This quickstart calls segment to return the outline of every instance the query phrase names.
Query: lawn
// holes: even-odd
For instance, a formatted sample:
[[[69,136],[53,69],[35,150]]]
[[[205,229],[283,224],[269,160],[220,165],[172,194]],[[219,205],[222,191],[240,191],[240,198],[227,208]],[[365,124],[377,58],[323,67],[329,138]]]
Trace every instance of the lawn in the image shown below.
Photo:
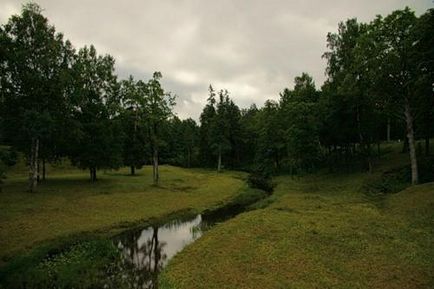
[[[262,208],[244,213],[229,221],[218,225],[193,244],[187,247],[170,262],[161,279],[162,287],[166,289],[233,288],[395,288],[434,288],[434,182],[409,188],[396,194],[392,194],[380,199],[373,199],[362,192],[362,185],[374,176],[366,174],[335,175],[329,174],[319,174],[301,177],[280,176],[276,180],[277,185],[274,196],[262,204]]]
[[[218,174],[210,171],[194,169],[190,170],[167,166],[160,167],[161,181],[159,186],[152,185],[152,172],[150,167],[139,170],[137,176],[129,176],[127,168],[116,171],[98,172],[98,180],[95,184],[88,181],[88,172],[61,166],[50,168],[47,181],[41,184],[33,194],[26,192],[27,183],[24,168],[18,165],[9,174],[0,193],[0,262],[5,263],[12,257],[30,251],[34,248],[60,238],[66,239],[84,233],[109,235],[123,228],[139,224],[151,219],[156,220],[185,211],[197,212],[224,204],[237,195],[245,186],[241,173],[226,173]]]

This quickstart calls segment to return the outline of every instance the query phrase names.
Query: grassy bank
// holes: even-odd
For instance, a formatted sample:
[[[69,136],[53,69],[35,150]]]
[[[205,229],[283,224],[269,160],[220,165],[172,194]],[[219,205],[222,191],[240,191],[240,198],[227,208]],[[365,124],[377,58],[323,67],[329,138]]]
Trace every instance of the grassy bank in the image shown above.
[[[193,244],[185,249],[172,260],[161,278],[162,287],[174,289],[215,288],[434,288],[434,182],[409,188],[396,194],[385,195],[380,199],[373,199],[361,189],[387,167],[379,166],[380,170],[373,174],[352,174],[348,175],[322,174],[299,177],[280,176],[276,179],[277,187],[274,195],[258,207],[264,208],[244,213],[229,221],[218,225]]]
[[[87,235],[107,235],[118,231],[123,228],[149,220],[161,219],[171,215],[188,211],[196,212],[222,205],[235,197],[244,186],[241,173],[228,173],[218,174],[203,170],[190,170],[167,166],[161,166],[161,186],[152,186],[151,169],[147,167],[138,171],[138,176],[129,176],[127,170],[99,172],[99,180],[93,184],[89,182],[87,172],[64,167],[49,170],[49,179],[38,187],[38,192],[33,194],[26,192],[26,179],[22,169],[18,168],[11,171],[0,195],[0,259],[4,265],[11,257],[28,252],[37,247],[82,234]]]

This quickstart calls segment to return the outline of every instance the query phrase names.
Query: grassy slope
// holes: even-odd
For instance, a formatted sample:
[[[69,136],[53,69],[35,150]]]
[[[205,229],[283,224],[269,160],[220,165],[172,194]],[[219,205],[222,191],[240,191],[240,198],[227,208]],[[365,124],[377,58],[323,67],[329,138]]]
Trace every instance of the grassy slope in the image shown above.
[[[434,288],[434,183],[417,186],[389,196],[380,204],[365,197],[358,189],[366,179],[372,177],[364,174],[353,174],[348,176],[328,175],[307,176],[302,178],[280,177],[276,180],[278,184],[274,195],[266,208],[248,212],[217,226],[174,258],[162,277],[163,288],[366,288]]]
[[[113,232],[121,226],[139,222],[152,218],[163,218],[168,215],[185,210],[200,211],[207,208],[220,205],[235,196],[244,185],[239,173],[218,174],[202,170],[189,170],[167,166],[161,166],[161,184],[158,188],[151,184],[151,168],[146,168],[138,171],[138,176],[128,176],[128,170],[122,170],[114,172],[98,173],[99,180],[96,184],[89,183],[87,172],[66,168],[57,168],[48,173],[49,180],[38,188],[38,192],[34,194],[25,192],[27,184],[21,167],[11,171],[0,193],[0,260],[5,261],[10,257],[28,250],[45,241],[76,234],[98,230],[104,233]]]

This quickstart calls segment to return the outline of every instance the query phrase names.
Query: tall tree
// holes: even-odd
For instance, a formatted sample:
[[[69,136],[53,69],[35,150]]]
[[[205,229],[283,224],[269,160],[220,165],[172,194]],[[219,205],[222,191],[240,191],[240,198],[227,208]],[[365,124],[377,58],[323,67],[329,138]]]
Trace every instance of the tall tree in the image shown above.
[[[264,106],[258,113],[256,122],[258,126],[258,132],[257,149],[255,159],[255,163],[260,164],[265,164],[266,170],[273,171],[279,170],[281,167],[281,161],[284,153],[285,143],[283,124],[279,116],[280,108],[279,103],[271,100],[267,100],[264,105]]]
[[[142,89],[146,96],[146,113],[148,125],[148,135],[152,154],[153,170],[153,181],[156,186],[159,182],[159,148],[163,140],[163,139],[160,133],[160,127],[172,114],[172,108],[175,104],[175,96],[165,92],[160,81],[163,75],[159,72],[154,72],[153,76]]]
[[[55,148],[47,148],[53,144],[57,134],[62,130],[58,125],[62,123],[61,119],[65,116],[66,105],[65,94],[65,73],[69,69],[72,53],[70,42],[64,42],[62,34],[56,33],[55,29],[41,13],[41,9],[36,3],[30,3],[23,6],[21,15],[12,16],[7,23],[1,30],[1,47],[2,52],[0,81],[2,100],[2,110],[5,140],[27,154],[29,162],[29,190],[34,192],[37,182],[37,170],[41,151],[44,157]]]
[[[235,147],[237,140],[237,134],[238,132],[240,112],[238,108],[229,97],[229,92],[226,90],[220,90],[218,93],[218,101],[216,105],[216,113],[212,121],[210,137],[210,146],[214,154],[217,158],[217,171],[220,172],[222,168],[224,155],[230,154],[230,153]]]
[[[211,142],[212,132],[213,123],[216,115],[216,94],[214,89],[210,84],[209,89],[209,96],[207,100],[207,103],[204,108],[200,116],[200,153],[199,151],[200,156],[200,160],[203,165],[210,167],[215,163],[213,156],[213,152],[210,146]]]
[[[411,62],[416,64],[417,78],[415,82],[415,90],[414,94],[417,98],[415,102],[416,110],[415,122],[416,130],[419,130],[419,135],[425,139],[425,151],[426,155],[430,155],[430,140],[434,135],[434,105],[434,36],[434,9],[429,9],[428,11],[419,17],[412,34],[412,38],[413,48],[410,56]]]
[[[108,55],[102,56],[98,55],[94,46],[80,48],[74,64],[73,105],[72,115],[76,125],[75,136],[75,140],[71,145],[70,153],[72,162],[79,167],[89,169],[91,182],[97,180],[97,169],[104,168],[116,168],[120,166],[122,162],[122,134],[118,118],[120,106],[118,86],[114,72],[114,58]]]
[[[144,165],[148,154],[146,131],[147,133],[146,120],[146,95],[140,91],[139,87],[143,87],[144,83],[142,81],[136,82],[131,75],[128,79],[121,82],[121,87],[120,92],[123,109],[121,115],[122,123],[122,127],[125,135],[123,145],[123,164],[129,166],[131,171],[131,175],[135,175],[135,169]]]
[[[196,123],[193,119],[189,118],[182,121],[181,130],[181,138],[182,150],[184,154],[184,161],[185,159],[184,166],[191,167],[194,161],[196,152],[196,148],[198,145],[199,129]]]
[[[371,145],[377,134],[377,128],[376,124],[379,116],[376,105],[378,103],[374,98],[374,91],[369,89],[371,80],[368,71],[362,67],[366,60],[365,49],[359,49],[361,39],[366,35],[368,27],[366,24],[358,23],[356,19],[350,19],[339,24],[339,29],[337,34],[329,34],[327,38],[327,45],[330,50],[323,55],[328,60],[328,93],[331,92],[330,97],[340,98],[340,100],[331,102],[331,104],[339,104],[344,105],[350,121],[354,123],[349,128],[347,139],[352,139],[351,135],[355,133],[366,168],[372,172],[372,166]],[[342,110],[336,109],[337,112]]]
[[[318,95],[312,77],[305,73],[300,76],[295,78],[295,83],[294,90],[285,89],[281,96],[279,117],[282,123],[282,128],[285,140],[287,162],[292,172],[294,169],[305,170],[313,169],[318,164],[320,153],[319,132],[318,109]]]
[[[411,166],[412,178],[412,184],[418,184],[418,169],[415,142],[414,120],[415,100],[418,98],[414,95],[419,73],[418,64],[412,61],[411,56],[414,49],[414,43],[413,34],[417,19],[413,12],[408,7],[403,10],[398,10],[393,12],[383,19],[379,17],[374,21],[376,37],[377,53],[373,58],[375,66],[381,59],[381,64],[376,67],[377,76],[384,81],[383,85],[387,85],[389,92],[385,95],[392,104],[403,113],[405,119]]]

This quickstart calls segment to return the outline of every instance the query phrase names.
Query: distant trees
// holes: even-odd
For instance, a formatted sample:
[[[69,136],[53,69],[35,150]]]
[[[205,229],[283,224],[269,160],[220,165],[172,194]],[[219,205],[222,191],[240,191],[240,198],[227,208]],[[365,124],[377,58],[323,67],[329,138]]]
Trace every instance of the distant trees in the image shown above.
[[[287,165],[291,172],[298,169],[308,171],[314,169],[318,164],[320,160],[319,118],[318,107],[318,101],[319,95],[311,76],[304,72],[301,76],[295,78],[295,83],[294,90],[285,89],[281,95],[280,108],[280,118],[283,122],[282,127],[286,151]]]
[[[39,179],[41,161],[42,159],[42,178],[45,179],[45,162],[68,156],[77,167],[89,169],[91,181],[96,181],[98,168],[118,168],[122,165],[130,166],[133,174],[136,167],[143,166],[151,150],[154,167],[153,181],[158,184],[158,154],[163,138],[159,130],[172,115],[174,97],[164,91],[160,83],[161,73],[156,72],[148,82],[129,80],[118,82],[114,70],[115,59],[109,55],[100,56],[92,45],[75,51],[71,43],[63,38],[41,13],[41,8],[36,4],[30,3],[23,6],[21,15],[11,17],[7,23],[0,27],[0,94],[1,124],[0,137],[2,142],[22,152],[27,156],[29,167],[29,190],[33,192]],[[186,145],[190,154],[193,150],[192,144],[185,135]]]
[[[227,163],[234,165],[235,163],[239,163],[240,155],[238,148],[240,141],[240,110],[230,98],[228,90],[221,90],[217,93],[218,99],[216,101],[216,94],[211,85],[209,88],[209,94],[208,103],[205,107],[201,115],[201,153],[204,160],[208,159],[208,154],[212,155],[216,157],[216,163],[217,171],[220,172],[222,168],[225,156],[228,158]]]
[[[371,172],[377,156],[374,149],[381,141],[400,138],[405,135],[412,168],[412,183],[418,183],[418,153],[415,142],[419,139],[425,140],[425,155],[430,154],[429,143],[434,134],[434,101],[433,90],[434,68],[434,9],[418,17],[408,8],[396,11],[385,17],[379,16],[369,23],[360,23],[355,18],[339,23],[338,32],[327,34],[327,50],[323,56],[327,61],[326,82],[318,90],[310,74],[304,73],[294,78],[294,88],[284,88],[278,100],[267,100],[262,107],[238,108],[226,89],[216,90],[210,85],[207,102],[200,116],[200,125],[192,119],[181,120],[172,113],[175,97],[164,89],[161,83],[162,74],[156,71],[150,80],[135,80],[132,76],[119,82],[114,69],[115,59],[109,55],[99,55],[93,45],[77,49],[50,25],[37,4],[25,4],[20,15],[11,17],[5,25],[0,26],[0,141],[8,146],[25,154],[29,165],[29,191],[34,190],[42,170],[42,179],[45,178],[45,163],[67,156],[77,167],[89,169],[91,181],[96,181],[98,169],[128,166],[133,176],[137,168],[152,163],[154,184],[159,183],[159,163],[166,163],[188,167],[194,166],[213,167],[219,171],[226,168],[254,171],[250,180],[258,186],[272,188],[271,174],[284,171],[292,173],[308,172],[321,167],[333,169],[360,167]]]

